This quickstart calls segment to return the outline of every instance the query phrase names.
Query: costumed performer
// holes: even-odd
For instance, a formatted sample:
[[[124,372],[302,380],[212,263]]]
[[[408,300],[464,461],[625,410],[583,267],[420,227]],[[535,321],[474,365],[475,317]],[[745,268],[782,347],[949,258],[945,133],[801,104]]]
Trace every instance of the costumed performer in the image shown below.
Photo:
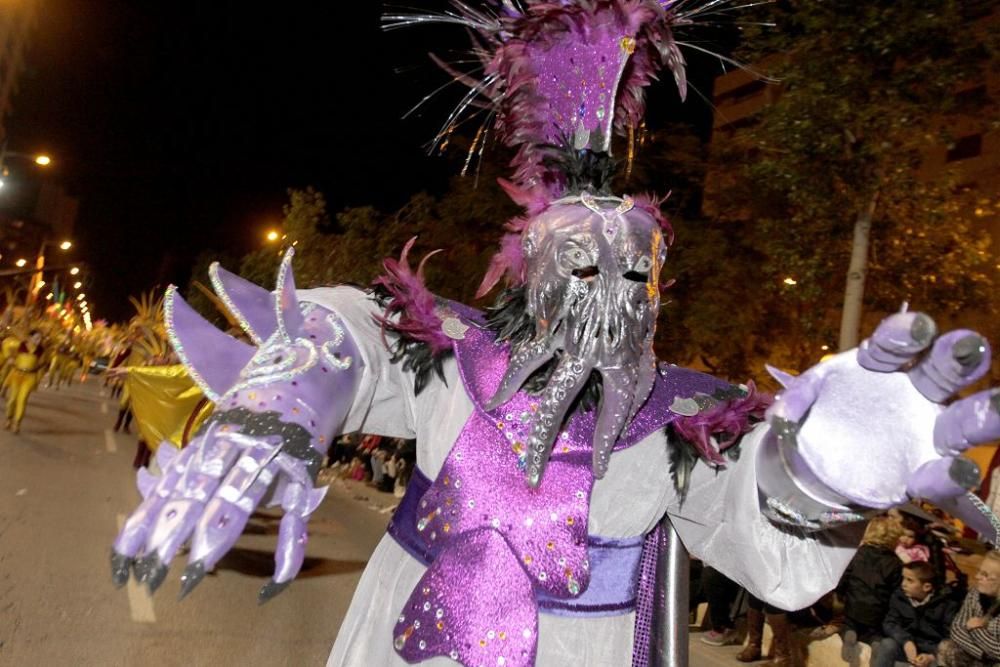
[[[28,399],[37,387],[44,369],[43,361],[45,350],[42,344],[43,337],[40,331],[33,329],[29,333],[25,341],[21,344],[13,357],[12,366],[6,382],[8,392],[5,429],[19,434],[21,423],[25,415]]]
[[[175,350],[217,410],[183,452],[160,447],[162,477],[142,484],[144,499],[113,543],[112,579],[122,586],[133,573],[153,591],[163,583],[171,560],[191,541],[181,592],[188,595],[235,542],[258,503],[282,507],[274,576],[257,594],[263,602],[288,586],[303,564],[309,518],[325,494],[313,482],[334,435],[354,431],[417,439],[417,469],[387,534],[368,563],[328,665],[612,665],[685,664],[684,548],[772,605],[789,610],[804,607],[834,587],[856,548],[866,516],[917,497],[934,499],[995,542],[996,521],[968,491],[977,481],[975,466],[957,455],[971,444],[1000,436],[996,390],[948,404],[953,393],[982,377],[991,362],[988,343],[971,330],[938,334],[929,316],[907,311],[888,318],[860,348],[846,351],[794,378],[778,373],[786,389],[772,406],[751,386],[738,386],[656,360],[652,344],[659,303],[659,275],[672,237],[653,200],[610,193],[610,136],[642,120],[644,88],[664,66],[684,89],[684,62],[671,30],[686,21],[685,4],[635,0],[509,1],[476,8],[457,2],[448,14],[389,16],[394,25],[440,21],[472,28],[486,68],[470,94],[497,112],[496,131],[517,153],[509,192],[527,213],[512,222],[483,284],[482,294],[506,278],[507,287],[486,314],[430,294],[403,252],[370,293],[347,286],[295,291],[290,251],[280,266],[276,289],[271,293],[213,266],[212,285],[245,327],[251,346],[212,328],[170,288],[166,298],[167,325]]]

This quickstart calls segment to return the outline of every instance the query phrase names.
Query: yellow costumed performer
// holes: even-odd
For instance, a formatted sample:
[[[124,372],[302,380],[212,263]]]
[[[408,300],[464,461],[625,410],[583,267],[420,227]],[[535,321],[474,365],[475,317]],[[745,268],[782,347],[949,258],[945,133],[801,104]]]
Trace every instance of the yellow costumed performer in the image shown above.
[[[33,329],[25,342],[20,345],[13,359],[13,365],[6,382],[8,390],[6,428],[17,434],[24,416],[28,399],[39,383],[40,372],[43,368],[41,361],[44,355],[41,332]]]
[[[13,328],[10,328],[0,344],[0,389],[0,393],[6,396],[7,384],[7,380],[13,367],[14,358],[22,343],[22,337],[17,334]]]

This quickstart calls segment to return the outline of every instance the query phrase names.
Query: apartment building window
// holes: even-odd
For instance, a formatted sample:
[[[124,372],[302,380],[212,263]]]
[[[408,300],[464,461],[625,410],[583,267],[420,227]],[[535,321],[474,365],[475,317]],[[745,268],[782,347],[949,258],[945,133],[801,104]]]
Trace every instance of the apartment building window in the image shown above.
[[[961,137],[948,149],[946,156],[946,162],[953,162],[980,156],[982,152],[982,134],[974,134]]]
[[[763,92],[767,85],[764,81],[754,80],[725,92],[715,97],[715,104],[726,102],[736,104],[754,97]]]

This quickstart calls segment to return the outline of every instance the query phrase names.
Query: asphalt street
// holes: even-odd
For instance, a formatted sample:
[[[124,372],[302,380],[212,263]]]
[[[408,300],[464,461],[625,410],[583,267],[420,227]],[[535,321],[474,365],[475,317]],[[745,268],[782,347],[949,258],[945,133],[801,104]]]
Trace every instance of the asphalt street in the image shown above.
[[[163,587],[152,598],[134,584],[117,591],[109,576],[109,548],[121,522],[139,500],[131,464],[135,449],[135,436],[111,432],[118,406],[92,378],[88,383],[57,391],[43,389],[33,395],[19,436],[0,430],[0,665],[184,665],[323,665],[360,575],[390,516],[374,509],[354,492],[337,483],[310,523],[310,540],[303,572],[289,589],[262,607],[256,604],[256,592],[271,576],[279,513],[253,518],[244,537],[201,586],[182,602],[176,601],[184,558],[176,560]]]

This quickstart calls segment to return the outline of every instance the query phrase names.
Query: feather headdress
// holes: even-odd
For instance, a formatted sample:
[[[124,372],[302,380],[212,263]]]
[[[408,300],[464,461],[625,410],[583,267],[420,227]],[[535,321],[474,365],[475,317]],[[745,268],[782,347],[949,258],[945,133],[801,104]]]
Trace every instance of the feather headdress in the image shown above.
[[[684,28],[730,16],[731,12],[774,0],[487,0],[474,6],[460,0],[451,0],[451,8],[443,13],[395,12],[382,17],[387,30],[437,22],[465,27],[471,35],[477,68],[467,72],[432,55],[435,62],[468,91],[447,118],[431,145],[438,146],[460,124],[479,114],[486,115],[469,151],[481,153],[491,131],[515,153],[510,181],[500,180],[508,195],[528,213],[509,222],[500,250],[494,257],[477,295],[485,295],[503,276],[514,286],[522,281],[523,259],[520,238],[531,218],[565,195],[589,194],[607,195],[615,164],[610,157],[612,135],[634,136],[645,115],[645,89],[665,70],[670,73],[683,100],[688,88],[683,47],[714,55],[725,63],[744,67],[731,59],[676,37]],[[651,199],[643,198],[644,207],[659,219],[666,233],[673,235]]]
[[[434,141],[435,146],[471,115],[486,114],[472,148],[485,142],[483,135],[493,129],[503,142],[515,150],[512,181],[518,189],[552,201],[566,194],[568,179],[557,154],[559,149],[609,154],[612,134],[626,134],[640,125],[645,111],[645,90],[665,68],[672,75],[682,100],[687,94],[686,64],[681,46],[705,52],[705,48],[674,38],[678,29],[768,0],[501,0],[493,0],[474,6],[460,0],[452,0],[450,10],[442,13],[390,13],[383,18],[386,29],[429,23],[446,23],[467,27],[473,36],[473,52],[480,65],[470,74],[435,57],[435,62],[469,90],[448,117]],[[717,56],[727,62],[739,65],[724,56]]]

